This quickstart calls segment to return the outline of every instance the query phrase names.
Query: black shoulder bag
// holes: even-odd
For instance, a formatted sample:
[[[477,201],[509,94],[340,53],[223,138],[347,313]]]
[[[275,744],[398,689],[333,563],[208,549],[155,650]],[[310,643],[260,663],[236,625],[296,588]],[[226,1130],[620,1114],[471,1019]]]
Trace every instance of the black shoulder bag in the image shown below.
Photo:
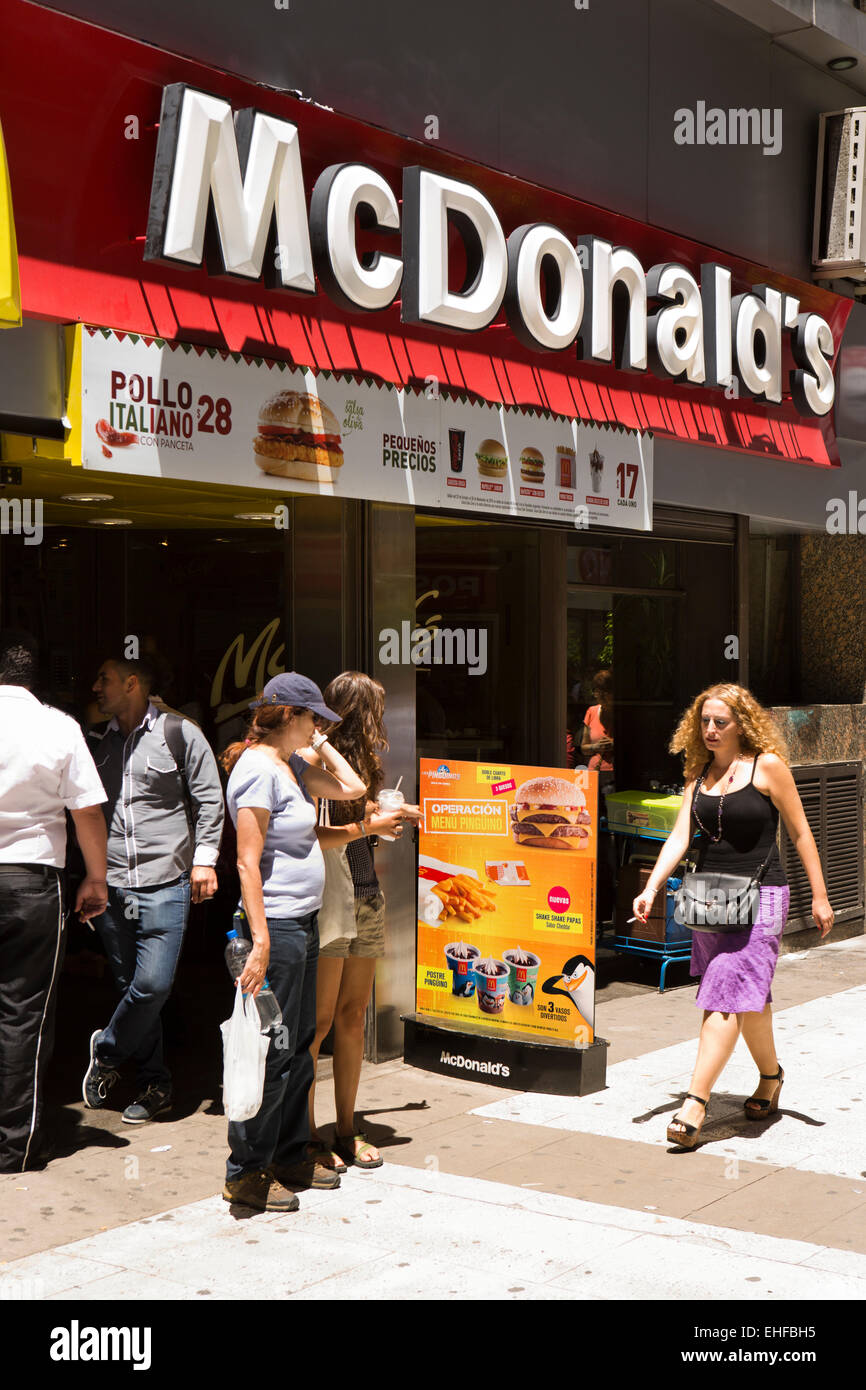
[[[681,888],[674,895],[674,915],[676,922],[694,931],[718,932],[743,932],[753,926],[760,913],[760,888],[775,847],[774,843],[761,866],[751,876],[712,872],[690,868],[683,877]],[[703,770],[695,786],[692,802],[693,808],[709,763]]]

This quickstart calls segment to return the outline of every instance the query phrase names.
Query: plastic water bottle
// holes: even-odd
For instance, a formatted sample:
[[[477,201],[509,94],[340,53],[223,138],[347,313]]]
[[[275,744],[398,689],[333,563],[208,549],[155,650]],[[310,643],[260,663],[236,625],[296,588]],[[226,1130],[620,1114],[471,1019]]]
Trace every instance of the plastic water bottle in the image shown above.
[[[262,1034],[276,1031],[282,1025],[282,1013],[266,977],[262,988],[255,999],[260,1018]],[[247,959],[252,949],[252,944],[240,935],[236,928],[227,932],[228,944],[225,951],[225,957],[230,976],[236,980],[242,975]],[[241,925],[245,919],[244,914],[236,913],[234,921]]]

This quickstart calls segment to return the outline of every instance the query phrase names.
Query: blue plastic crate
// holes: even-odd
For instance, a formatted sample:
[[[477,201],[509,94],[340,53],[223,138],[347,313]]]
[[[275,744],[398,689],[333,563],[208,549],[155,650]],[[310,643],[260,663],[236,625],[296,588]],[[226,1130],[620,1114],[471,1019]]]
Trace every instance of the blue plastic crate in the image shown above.
[[[675,921],[675,904],[674,895],[680,888],[683,880],[679,878],[668,878],[666,886],[666,910],[665,941],[672,943],[691,941],[691,933],[688,927]]]

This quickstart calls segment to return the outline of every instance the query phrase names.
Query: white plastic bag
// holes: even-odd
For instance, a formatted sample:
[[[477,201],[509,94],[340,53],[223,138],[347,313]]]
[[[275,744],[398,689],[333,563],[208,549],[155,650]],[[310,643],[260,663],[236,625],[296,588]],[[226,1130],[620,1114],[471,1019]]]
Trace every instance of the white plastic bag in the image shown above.
[[[254,998],[250,995],[245,997],[237,985],[232,1017],[221,1024],[224,1062],[223,1089],[224,1114],[232,1122],[246,1121],[257,1115],[261,1107],[265,1075],[266,1060],[270,1039],[260,1031],[260,1018]]]

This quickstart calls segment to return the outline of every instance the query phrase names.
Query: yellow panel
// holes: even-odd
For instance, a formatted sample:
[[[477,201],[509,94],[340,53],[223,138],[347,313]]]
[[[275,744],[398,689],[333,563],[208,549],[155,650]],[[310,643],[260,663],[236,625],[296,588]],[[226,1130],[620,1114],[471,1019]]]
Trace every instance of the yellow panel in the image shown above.
[[[20,326],[22,319],[17,250],[9,175],[2,133],[0,128],[0,327]]]

